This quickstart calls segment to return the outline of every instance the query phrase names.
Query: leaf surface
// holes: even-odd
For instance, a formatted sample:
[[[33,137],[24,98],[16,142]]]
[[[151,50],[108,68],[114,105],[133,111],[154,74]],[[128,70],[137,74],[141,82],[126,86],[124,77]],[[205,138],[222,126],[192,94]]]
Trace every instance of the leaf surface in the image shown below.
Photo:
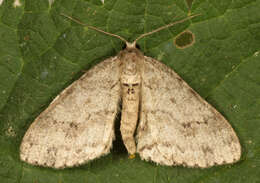
[[[259,174],[260,156],[260,49],[260,0],[242,0],[238,1],[216,0],[209,1],[201,0],[190,1],[180,0],[148,0],[144,1],[132,0],[104,0],[104,4],[98,0],[1,0],[0,7],[0,175],[0,182],[9,183],[58,183],[113,182],[117,183],[124,182],[184,183],[189,182],[200,183],[231,182],[242,183],[246,182],[255,183],[260,182]],[[78,25],[59,14],[64,13],[78,19],[87,24],[124,37],[131,42],[141,34],[196,13],[202,15],[191,20],[154,34],[139,41],[139,45],[144,54],[161,61],[173,69],[193,88],[204,98],[226,117],[235,130],[241,142],[243,151],[241,160],[236,164],[203,169],[159,166],[153,163],[141,161],[138,156],[134,159],[128,159],[128,155],[118,134],[111,153],[106,156],[79,167],[57,170],[32,166],[20,161],[19,156],[19,148],[22,138],[29,126],[33,121],[63,89],[80,77],[83,73],[94,65],[108,57],[116,55],[123,48],[123,43],[119,40]],[[185,30],[191,31],[195,37],[195,43],[191,46],[184,49],[177,48],[174,44],[175,37]],[[118,132],[119,122],[117,121],[116,128]]]

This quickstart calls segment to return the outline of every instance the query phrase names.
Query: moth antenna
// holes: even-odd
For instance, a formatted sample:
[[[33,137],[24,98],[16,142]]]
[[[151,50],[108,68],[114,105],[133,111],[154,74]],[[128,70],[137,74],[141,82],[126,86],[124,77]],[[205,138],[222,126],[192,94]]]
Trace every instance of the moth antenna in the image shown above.
[[[128,41],[122,37],[118,35],[104,31],[93,26],[92,26],[85,24],[82,22],[74,18],[63,13],[61,13],[61,15],[81,25],[88,27],[88,28],[102,33],[118,38],[127,44],[127,46],[132,44],[128,43]]]
[[[70,16],[63,13],[61,13],[61,15],[79,24],[87,27],[91,29],[105,34],[110,36],[115,37],[121,40],[126,44],[128,48],[135,48],[136,46],[136,42],[140,39],[144,37],[152,34],[156,32],[158,32],[162,30],[175,25],[186,21],[197,16],[201,15],[202,14],[197,14],[189,16],[183,19],[166,25],[158,28],[150,32],[146,33],[143,34],[138,37],[134,42],[130,43],[127,40],[120,36],[109,32],[104,31],[93,26],[88,25]]]
[[[158,28],[150,32],[145,33],[136,38],[134,42],[131,44],[134,44],[135,45],[137,41],[143,38],[144,37],[160,31],[167,28],[175,25],[186,21],[190,19],[198,16],[202,14],[194,14],[196,15],[192,15],[185,18],[181,20],[174,22],[171,23],[164,26]]]

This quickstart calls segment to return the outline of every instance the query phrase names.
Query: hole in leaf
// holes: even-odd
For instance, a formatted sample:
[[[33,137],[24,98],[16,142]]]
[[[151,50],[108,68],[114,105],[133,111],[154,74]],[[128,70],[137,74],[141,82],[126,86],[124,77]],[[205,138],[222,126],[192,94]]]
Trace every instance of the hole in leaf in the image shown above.
[[[195,40],[195,36],[191,31],[187,30],[181,33],[177,36],[176,37],[174,41],[174,43],[176,46],[177,47],[181,49],[187,48],[188,47],[194,44]]]

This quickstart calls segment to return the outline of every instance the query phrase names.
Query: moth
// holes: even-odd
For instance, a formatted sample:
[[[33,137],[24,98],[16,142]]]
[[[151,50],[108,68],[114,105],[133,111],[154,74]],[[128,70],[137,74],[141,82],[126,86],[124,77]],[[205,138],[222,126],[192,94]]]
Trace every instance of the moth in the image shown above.
[[[122,106],[120,129],[123,142],[129,154],[139,153],[141,159],[152,161],[158,164],[170,166],[177,165],[206,168],[215,165],[229,164],[238,161],[241,155],[241,148],[238,137],[226,119],[213,107],[201,97],[175,72],[162,63],[152,58],[143,55],[141,51],[136,48],[136,42],[143,37],[166,28],[185,21],[195,16],[194,15],[139,36],[133,43],[129,43],[123,38],[117,35],[103,31],[91,26],[87,27],[120,39],[126,43],[126,48],[120,52],[117,56],[106,59],[89,70],[79,79],[74,82],[58,95],[51,103],[48,108],[41,113],[30,126],[23,138],[20,148],[20,159],[30,164],[56,168],[63,168],[77,166],[109,153],[112,146],[112,142],[115,138],[114,131],[114,122],[118,112],[120,102]],[[81,24],[86,25],[71,17],[62,14],[68,18]]]

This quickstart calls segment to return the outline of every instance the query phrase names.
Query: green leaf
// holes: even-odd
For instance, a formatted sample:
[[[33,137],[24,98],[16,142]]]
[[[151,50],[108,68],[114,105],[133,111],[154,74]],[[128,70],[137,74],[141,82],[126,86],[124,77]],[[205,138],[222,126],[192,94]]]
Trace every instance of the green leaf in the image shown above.
[[[199,183],[232,182],[241,183],[248,182],[253,183],[260,182],[259,172],[260,160],[260,50],[260,0],[241,0],[237,1],[217,0],[206,1],[202,0],[191,1],[179,0],[105,0],[103,5],[101,0],[9,0],[1,0],[0,11],[0,182],[7,183],[66,183],[75,182],[79,183],[94,182],[160,182],[179,183],[194,182]],[[118,134],[111,153],[106,156],[79,167],[62,170],[56,170],[28,165],[19,160],[19,148],[22,138],[29,126],[33,121],[63,89],[82,75],[85,70],[108,57],[116,55],[123,48],[123,43],[117,39],[80,26],[60,15],[61,12],[76,18],[89,25],[95,26],[103,30],[122,36],[131,42],[141,34],[152,30],[185,17],[189,14],[201,13],[201,16],[141,39],[138,43],[145,55],[150,56],[161,61],[176,71],[184,80],[228,119],[238,135],[242,146],[243,152],[241,160],[236,164],[203,169],[159,166],[153,163],[141,161],[139,157],[130,160]],[[175,37],[185,30],[191,31],[195,37],[195,43],[191,46],[184,49],[177,48],[174,44]],[[118,121],[116,125],[117,133],[119,126]]]

